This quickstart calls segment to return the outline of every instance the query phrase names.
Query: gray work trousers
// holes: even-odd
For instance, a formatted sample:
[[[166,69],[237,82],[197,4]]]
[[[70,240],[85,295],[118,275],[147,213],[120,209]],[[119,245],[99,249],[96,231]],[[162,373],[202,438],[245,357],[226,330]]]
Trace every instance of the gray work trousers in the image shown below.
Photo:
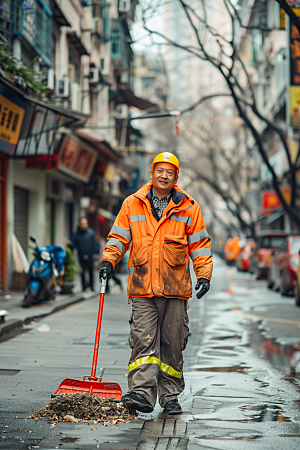
[[[183,356],[182,352],[186,347],[189,333],[187,307],[187,300],[158,297],[147,298],[135,296],[132,300],[132,313],[129,321],[130,325],[129,344],[132,351],[129,363],[128,383],[129,391],[141,394],[154,408],[158,394],[160,406],[164,407],[167,402],[177,398],[184,388],[183,369]]]

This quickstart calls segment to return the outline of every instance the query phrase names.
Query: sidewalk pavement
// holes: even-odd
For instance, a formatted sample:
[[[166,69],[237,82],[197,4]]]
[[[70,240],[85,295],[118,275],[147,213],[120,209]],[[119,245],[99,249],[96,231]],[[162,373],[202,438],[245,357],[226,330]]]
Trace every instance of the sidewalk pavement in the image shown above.
[[[47,316],[81,301],[89,299],[98,295],[98,290],[100,293],[100,285],[96,292],[88,290],[84,292],[81,291],[80,278],[77,276],[74,288],[73,293],[69,295],[63,295],[59,293],[59,288],[57,288],[57,294],[54,300],[44,302],[24,309],[21,305],[24,297],[24,291],[15,291],[9,290],[0,294],[0,339],[5,335],[17,332],[17,330],[33,321]],[[94,277],[96,285],[98,278],[98,271]]]
[[[189,311],[191,335],[184,356],[184,368],[185,388],[179,399],[184,414],[177,416],[166,416],[158,403],[151,414],[139,414],[138,419],[116,425],[109,424],[62,422],[52,425],[48,420],[28,419],[31,413],[49,403],[51,396],[64,378],[70,377],[81,380],[90,373],[94,344],[95,325],[99,300],[95,297],[47,317],[46,322],[32,323],[27,332],[1,343],[0,389],[1,393],[0,424],[1,440],[0,445],[6,450],[27,450],[31,448],[47,450],[76,448],[82,450],[210,450],[244,450],[250,446],[256,450],[266,450],[299,449],[299,392],[290,379],[283,377],[285,367],[277,369],[270,365],[268,356],[271,350],[263,357],[264,338],[256,325],[244,314],[250,312],[268,314],[268,309],[276,304],[286,310],[289,302],[274,292],[268,292],[266,286],[251,280],[233,269],[228,270],[216,257],[214,272],[215,281],[209,293],[199,302],[194,296],[189,303]],[[127,303],[126,293],[112,283],[111,294],[106,298],[104,306],[97,374],[106,382],[118,382],[123,392],[127,391],[127,371],[130,349],[128,344],[129,320],[131,308]],[[280,357],[275,347],[276,358]]]

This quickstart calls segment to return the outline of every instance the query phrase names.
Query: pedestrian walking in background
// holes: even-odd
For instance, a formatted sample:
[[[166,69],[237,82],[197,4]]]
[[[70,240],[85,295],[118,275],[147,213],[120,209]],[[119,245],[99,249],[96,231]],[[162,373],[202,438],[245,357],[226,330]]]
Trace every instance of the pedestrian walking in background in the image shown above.
[[[192,259],[197,282],[195,287],[198,291],[197,298],[201,298],[209,289],[212,272],[212,258],[211,241],[205,225],[199,205],[176,184],[179,172],[179,160],[172,154],[167,152],[157,155],[151,166],[150,175],[151,181],[125,200],[109,234],[107,244],[103,253],[100,276],[110,278],[114,268],[132,244],[129,259],[128,296],[132,303],[132,313],[129,321],[130,325],[129,343],[132,350],[128,370],[128,393],[123,395],[122,400],[126,408],[148,413],[153,410],[158,395],[160,405],[167,414],[180,414],[182,410],[177,397],[184,390],[183,367],[183,351],[186,347],[189,333],[187,307],[188,300],[192,295],[189,258]]]
[[[96,237],[94,230],[88,227],[88,220],[82,216],[79,221],[77,232],[72,235],[71,240],[71,245],[72,249],[76,247],[78,254],[79,262],[82,269],[81,276],[82,288],[83,292],[88,286],[93,292],[94,290],[93,264],[95,259],[99,258],[99,243]],[[87,285],[86,278],[86,272],[88,272],[89,279],[89,283]]]

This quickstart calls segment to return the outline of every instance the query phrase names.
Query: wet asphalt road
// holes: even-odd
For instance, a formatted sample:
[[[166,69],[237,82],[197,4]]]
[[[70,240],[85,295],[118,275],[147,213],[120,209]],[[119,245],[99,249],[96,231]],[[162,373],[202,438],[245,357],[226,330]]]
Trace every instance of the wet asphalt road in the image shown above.
[[[31,412],[42,407],[49,402],[51,395],[65,377],[81,378],[90,373],[98,298],[83,302],[28,326],[26,332],[0,344],[0,415],[0,448],[5,450],[52,449],[169,450],[214,449],[243,450],[250,446],[256,450],[295,450],[300,448],[300,402],[299,398],[300,354],[300,308],[295,308],[293,297],[282,297],[277,293],[268,290],[264,281],[257,281],[248,274],[240,273],[216,257],[211,291],[200,301],[191,298],[189,311],[191,334],[185,356],[185,374],[186,388],[180,399],[183,409],[182,417],[165,416],[158,405],[151,415],[140,415],[139,419],[127,424],[113,425],[62,423],[53,426],[45,420],[27,419]],[[127,361],[130,353],[127,341],[130,308],[127,304],[126,296],[115,287],[106,299],[98,367],[104,381],[117,381],[126,392]]]

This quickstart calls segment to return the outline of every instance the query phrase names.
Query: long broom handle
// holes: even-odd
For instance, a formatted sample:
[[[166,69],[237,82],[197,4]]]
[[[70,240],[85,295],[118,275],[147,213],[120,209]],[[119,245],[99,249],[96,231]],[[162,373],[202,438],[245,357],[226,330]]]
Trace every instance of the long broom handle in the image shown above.
[[[91,375],[88,379],[91,381],[97,381],[96,374],[97,363],[98,357],[99,346],[101,327],[103,310],[105,293],[107,281],[107,278],[101,278],[101,283],[100,298],[98,314],[96,332],[95,338],[95,342],[93,358],[92,366]]]

